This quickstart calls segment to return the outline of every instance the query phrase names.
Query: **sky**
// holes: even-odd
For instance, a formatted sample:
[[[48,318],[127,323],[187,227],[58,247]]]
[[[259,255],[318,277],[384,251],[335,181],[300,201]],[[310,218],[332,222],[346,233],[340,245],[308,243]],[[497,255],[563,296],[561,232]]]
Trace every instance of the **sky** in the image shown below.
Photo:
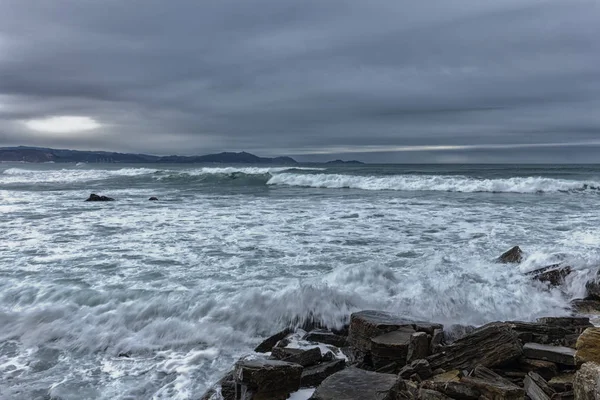
[[[0,146],[20,145],[185,155],[242,150],[264,156],[289,155],[301,160],[316,161],[338,158],[377,162],[600,162],[600,0],[592,0],[174,0],[3,0],[0,4]]]

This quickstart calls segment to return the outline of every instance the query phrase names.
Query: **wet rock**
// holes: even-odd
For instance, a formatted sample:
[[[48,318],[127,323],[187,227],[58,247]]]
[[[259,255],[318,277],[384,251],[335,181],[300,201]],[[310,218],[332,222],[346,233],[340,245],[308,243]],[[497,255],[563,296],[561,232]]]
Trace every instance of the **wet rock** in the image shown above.
[[[412,362],[412,363],[404,367],[400,370],[399,375],[402,379],[408,379],[416,374],[419,378],[419,380],[425,380],[431,377],[433,373],[432,372],[431,367],[428,361],[423,359],[421,359]]]
[[[149,200],[150,201],[156,201],[160,200],[158,198],[153,196],[154,197],[150,197]]]
[[[450,344],[466,336],[475,330],[476,328],[475,326],[467,325],[453,324],[443,331],[443,343]]]
[[[266,339],[254,349],[255,352],[264,353],[270,352],[277,343],[285,338],[293,332],[291,328],[287,328],[279,332]]]
[[[406,326],[397,330],[383,334],[371,339],[371,349],[370,354],[373,367],[377,369],[389,365],[391,362],[400,367],[405,366],[407,358],[412,335],[416,332],[411,326]]]
[[[483,397],[491,400],[500,399],[514,400],[519,399],[524,399],[524,390],[511,382],[485,367],[479,366],[473,370],[472,375],[461,378],[461,382],[464,383],[480,392]]]
[[[524,322],[514,321],[510,322],[512,328],[523,342],[533,342],[543,344],[566,345],[570,344],[574,345],[574,341],[578,335],[582,333],[587,327],[592,326],[588,318],[580,317],[562,317],[558,318],[541,318],[536,322]]]
[[[524,378],[524,388],[527,395],[531,400],[551,400],[556,393],[555,390],[551,388],[545,380],[540,376],[533,372],[531,372]]]
[[[321,329],[317,329],[307,333],[303,339],[308,341],[322,343],[327,344],[341,348],[347,346],[347,337],[345,336],[338,335],[330,331]]]
[[[201,397],[200,396],[200,400],[238,400],[236,394],[239,390],[236,383],[235,383],[233,371],[231,371],[222,378],[215,386],[211,388]]]
[[[586,300],[600,300],[600,270],[599,273],[596,275],[595,279],[588,281],[585,286],[586,290]]]
[[[105,196],[101,196],[92,193],[87,200],[84,201],[89,202],[102,202],[113,201],[116,199]]]
[[[522,261],[523,257],[523,253],[519,246],[515,246],[501,255],[497,260],[498,262],[505,263],[519,263]]]
[[[334,361],[322,363],[308,368],[305,368],[301,376],[301,387],[315,387],[322,383],[325,379],[334,374],[344,369],[345,367],[345,360],[334,360]]]
[[[433,354],[437,352],[441,345],[444,338],[444,333],[442,329],[435,329],[433,334],[432,337],[430,345],[430,353]]]
[[[572,272],[572,268],[569,266],[562,266],[559,264],[549,266],[532,271],[525,274],[541,282],[547,283],[550,287],[554,287],[562,285],[565,281],[565,278]]]
[[[544,378],[544,379],[549,380],[558,374],[558,369],[556,364],[552,362],[541,360],[532,359],[526,358],[521,358],[519,361],[519,366],[522,371],[529,372],[534,372],[538,374]]]
[[[415,323],[414,321],[413,328],[418,332],[424,332],[429,335],[432,336],[436,330],[443,330],[443,325],[438,323],[416,321]]]
[[[368,310],[355,313],[351,315],[351,319],[348,340],[350,344],[358,350],[367,352],[371,350],[371,339],[389,332],[396,331],[402,328],[411,328],[414,332],[413,321],[408,320],[385,312]]]
[[[600,300],[575,299],[571,301],[571,306],[574,311],[580,314],[593,314],[597,315],[600,314]]]
[[[575,375],[574,384],[574,396],[576,400],[596,400],[600,399],[600,365],[593,362],[589,362],[582,365]]]
[[[518,358],[524,353],[520,342],[509,324],[500,323],[486,325],[474,331],[468,335],[458,340],[451,345],[443,347],[441,351],[427,358],[433,370],[434,369],[441,368],[446,370],[455,369],[468,369],[480,365],[487,367],[493,367],[505,364]]]
[[[426,358],[429,354],[429,348],[430,346],[428,336],[425,332],[416,332],[411,335],[408,350],[407,358],[407,362],[412,362],[412,361]]]
[[[300,349],[286,348],[274,347],[272,350],[271,357],[277,360],[289,362],[298,364],[304,367],[311,366],[316,364],[322,361],[322,356],[321,351],[318,347],[310,349]]]
[[[239,360],[235,367],[234,376],[236,383],[242,385],[242,391],[251,392],[252,396],[248,399],[257,400],[265,400],[270,399],[274,400],[283,399],[287,399],[290,393],[297,391],[300,388],[301,376],[303,369],[300,365],[281,361],[267,360]]]
[[[526,343],[523,347],[523,353],[526,358],[548,361],[567,366],[576,366],[575,357],[575,350],[571,348],[560,346],[545,345],[536,343]]]
[[[371,372],[355,368],[348,368],[344,370],[334,374],[323,381],[310,399],[315,400],[396,400],[397,379],[396,375]]]
[[[577,363],[581,364],[583,363],[592,361],[600,364],[600,328],[591,327],[593,328],[587,328],[579,337],[576,343],[576,353],[575,355]]]

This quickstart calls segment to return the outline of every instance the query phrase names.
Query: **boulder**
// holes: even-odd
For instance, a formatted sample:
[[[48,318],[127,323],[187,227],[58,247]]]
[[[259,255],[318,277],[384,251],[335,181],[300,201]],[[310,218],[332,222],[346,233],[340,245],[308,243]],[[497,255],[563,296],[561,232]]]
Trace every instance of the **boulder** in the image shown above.
[[[307,341],[327,344],[341,348],[347,346],[347,337],[345,336],[338,335],[330,331],[321,329],[316,329],[306,334],[303,339]]]
[[[552,362],[541,360],[532,359],[526,358],[521,358],[519,361],[519,366],[522,371],[527,372],[534,372],[538,374],[544,378],[544,379],[549,380],[557,375],[558,375],[558,369],[556,364]]]
[[[300,388],[301,376],[303,369],[301,365],[280,361],[256,359],[254,360],[241,360],[236,363],[234,372],[234,376],[236,383],[242,386],[242,392],[252,393],[248,400],[272,400],[287,399],[290,393],[297,391]]]
[[[589,362],[582,365],[575,375],[574,384],[574,396],[576,400],[596,400],[600,399],[600,365],[593,362]]]
[[[469,369],[479,365],[486,367],[491,367],[500,366],[519,358],[523,353],[522,346],[517,336],[511,329],[510,324],[500,323],[495,323],[486,325],[477,329],[471,333],[448,346],[443,347],[441,351],[427,358],[433,370],[440,368],[445,370],[458,369]]]
[[[102,202],[113,201],[116,199],[105,196],[101,196],[92,193],[87,200],[84,201],[89,202]]]
[[[421,387],[425,389],[435,390],[455,399],[476,400],[480,398],[481,394],[478,390],[460,381],[464,374],[457,370],[453,370],[436,376],[422,382]]]
[[[600,328],[593,327],[591,328],[587,328],[579,337],[576,343],[576,353],[575,355],[577,363],[581,364],[592,361],[590,362],[600,363]]]
[[[304,367],[310,366],[314,365],[318,363],[322,360],[322,354],[320,348],[316,347],[311,349],[299,349],[275,347],[272,350],[271,357],[274,359],[298,364]]]
[[[325,379],[312,395],[311,400],[395,400],[398,378],[392,374],[384,374],[362,370],[351,367],[336,373]]]
[[[531,371],[524,379],[524,388],[527,395],[531,400],[551,400],[556,393],[541,376]]]
[[[279,332],[266,339],[254,349],[255,352],[264,353],[270,352],[277,343],[285,338],[293,332],[293,329],[287,328]]]
[[[522,261],[523,257],[523,253],[519,246],[515,246],[501,255],[497,260],[498,262],[503,263],[519,263]]]
[[[523,353],[526,358],[548,361],[567,366],[576,366],[575,357],[575,351],[574,349],[562,346],[554,346],[535,343],[526,343],[523,347]]]
[[[573,310],[579,314],[583,314],[600,315],[600,301],[591,299],[587,300],[588,299],[575,299],[571,301],[571,306]]]
[[[425,332],[416,332],[411,335],[409,344],[408,348],[408,352],[406,362],[412,362],[412,361],[426,358],[429,354],[429,348],[430,346],[428,336]]]
[[[471,375],[461,378],[461,382],[464,383],[480,392],[483,398],[493,400],[499,400],[503,399],[510,400],[524,399],[524,390],[511,382],[492,371],[482,366],[478,366],[473,371]]]
[[[160,200],[158,198],[153,196],[154,197],[150,197],[149,200],[150,201],[156,201]]]
[[[585,286],[586,290],[586,299],[589,300],[600,300],[600,271],[599,271],[595,278],[595,279],[588,281]]]
[[[541,318],[534,322],[523,322],[515,321],[509,322],[520,339],[524,342],[533,342],[542,344],[565,345],[574,347],[576,339],[586,328],[592,326],[588,318],[582,317],[558,317],[556,318]]]
[[[325,379],[334,374],[344,369],[346,365],[344,360],[339,359],[329,362],[321,363],[321,364],[310,367],[304,369],[301,376],[301,387],[315,387],[322,383]]]
[[[531,278],[542,282],[547,283],[550,287],[554,287],[562,285],[565,281],[565,278],[572,272],[572,268],[569,266],[561,266],[560,264],[556,264],[538,269],[533,271],[528,272],[526,275],[533,277]]]
[[[418,399],[421,400],[451,400],[453,399],[440,392],[428,389],[420,389],[418,393]]]
[[[401,367],[406,364],[411,338],[415,331],[410,325],[397,330],[383,334],[371,339],[370,352],[372,366],[377,369],[381,368],[390,364],[394,364]]]
[[[385,312],[368,310],[351,314],[351,318],[348,341],[351,345],[360,351],[367,352],[371,350],[371,339],[389,332],[396,331],[402,328],[411,328],[414,332],[413,321]]]

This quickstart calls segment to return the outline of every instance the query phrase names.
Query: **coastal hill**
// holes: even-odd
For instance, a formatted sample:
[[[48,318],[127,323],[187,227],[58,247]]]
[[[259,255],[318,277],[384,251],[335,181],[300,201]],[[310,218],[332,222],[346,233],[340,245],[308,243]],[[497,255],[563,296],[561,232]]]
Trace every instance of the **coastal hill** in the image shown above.
[[[225,152],[200,156],[157,156],[142,154],[135,154],[99,151],[82,151],[20,146],[18,147],[6,147],[0,148],[0,162],[19,162],[42,163],[48,162],[65,163],[76,163],[80,162],[91,163],[232,163],[293,165],[298,163],[290,157],[279,157],[271,158],[261,157],[245,152]]]

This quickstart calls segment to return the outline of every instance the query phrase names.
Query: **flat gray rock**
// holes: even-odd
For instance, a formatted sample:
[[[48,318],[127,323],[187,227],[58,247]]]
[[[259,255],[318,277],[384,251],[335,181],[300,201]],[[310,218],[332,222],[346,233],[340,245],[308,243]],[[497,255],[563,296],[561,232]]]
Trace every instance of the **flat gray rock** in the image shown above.
[[[348,368],[329,377],[318,387],[310,400],[395,400],[395,389],[398,379],[396,375],[371,372],[355,368]]]
[[[523,353],[526,358],[542,360],[553,362],[559,364],[570,366],[576,366],[575,355],[576,351],[571,348],[560,346],[554,346],[535,343],[526,343],[523,347]]]
[[[301,387],[315,387],[322,383],[325,379],[334,374],[344,369],[346,364],[344,360],[334,360],[334,361],[322,363],[311,367],[305,368],[301,376]]]

